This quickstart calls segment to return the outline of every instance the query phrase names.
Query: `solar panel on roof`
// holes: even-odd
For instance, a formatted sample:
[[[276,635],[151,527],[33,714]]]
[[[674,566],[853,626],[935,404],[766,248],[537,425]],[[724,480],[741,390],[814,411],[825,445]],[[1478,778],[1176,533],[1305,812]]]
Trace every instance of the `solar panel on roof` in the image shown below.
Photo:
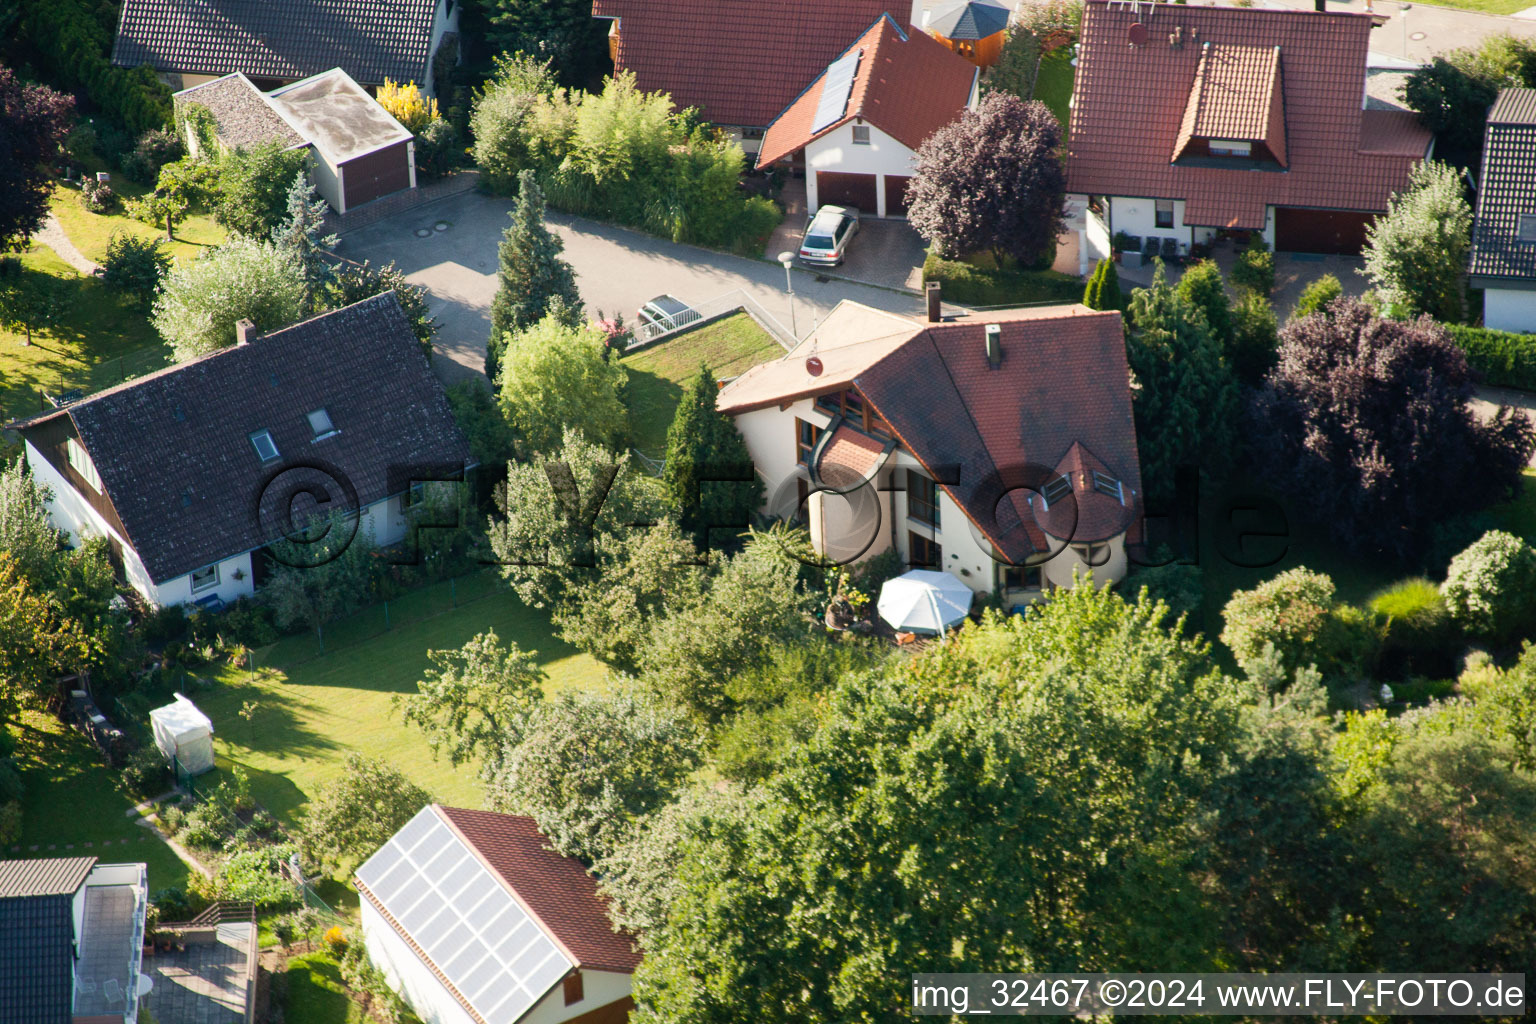
[[[855,50],[829,65],[823,79],[822,91],[811,129],[812,134],[818,133],[841,119],[845,113],[853,82],[863,50]]]
[[[356,871],[359,880],[412,937],[416,944],[488,1024],[511,1024],[574,966],[497,879],[429,807],[420,813]]]

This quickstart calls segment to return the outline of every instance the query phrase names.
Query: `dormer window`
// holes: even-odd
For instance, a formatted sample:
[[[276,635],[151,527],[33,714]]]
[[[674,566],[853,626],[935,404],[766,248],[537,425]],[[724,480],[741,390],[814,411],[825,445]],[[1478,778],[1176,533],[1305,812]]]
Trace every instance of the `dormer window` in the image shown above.
[[[1518,214],[1517,231],[1517,240],[1522,243],[1536,244],[1536,213]]]
[[[1222,139],[1210,139],[1209,144],[1209,151],[1214,156],[1222,156],[1248,158],[1252,157],[1252,143],[1247,141]]]
[[[1073,491],[1072,481],[1069,475],[1063,474],[1046,483],[1041,492],[1047,508],[1053,503],[1062,499]]]
[[[1123,485],[1120,481],[1104,473],[1095,470],[1092,474],[1094,490],[1099,493],[1114,498],[1124,505]]]
[[[307,418],[313,433],[313,441],[320,440],[339,432],[334,428],[327,410],[323,407],[307,413]]]
[[[279,458],[279,452],[273,440],[269,430],[263,429],[250,434],[249,438],[261,462],[265,463]]]

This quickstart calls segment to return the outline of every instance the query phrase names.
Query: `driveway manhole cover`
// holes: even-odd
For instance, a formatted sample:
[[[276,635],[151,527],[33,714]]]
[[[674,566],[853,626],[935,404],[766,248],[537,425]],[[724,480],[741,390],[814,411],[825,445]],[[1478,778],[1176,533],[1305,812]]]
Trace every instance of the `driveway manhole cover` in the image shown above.
[[[432,236],[432,230],[427,228],[420,228],[415,231],[415,236],[423,238]]]
[[[1422,32],[1415,32],[1410,34],[1410,39],[1415,40],[1422,40],[1426,38],[1426,33]]]
[[[434,230],[437,232],[445,232],[451,227],[450,223],[446,221],[439,221],[434,224]]]

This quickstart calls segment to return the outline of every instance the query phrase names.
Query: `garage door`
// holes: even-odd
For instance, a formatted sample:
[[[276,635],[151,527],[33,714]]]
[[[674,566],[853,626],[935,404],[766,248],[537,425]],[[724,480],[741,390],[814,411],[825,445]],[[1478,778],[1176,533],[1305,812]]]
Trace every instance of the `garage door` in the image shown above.
[[[410,166],[409,139],[396,145],[362,156],[342,165],[347,208],[350,209],[382,196],[410,187]]]
[[[905,176],[893,176],[889,175],[884,178],[885,188],[886,212],[888,216],[904,216],[907,212],[906,192],[912,178]]]
[[[1366,241],[1366,226],[1375,220],[1375,214],[1347,211],[1334,211],[1294,208],[1278,208],[1276,212],[1276,248],[1281,251],[1313,253],[1358,254]]]
[[[877,211],[877,176],[873,174],[863,174],[817,171],[818,200],[820,204],[851,206],[868,215],[874,215]]]

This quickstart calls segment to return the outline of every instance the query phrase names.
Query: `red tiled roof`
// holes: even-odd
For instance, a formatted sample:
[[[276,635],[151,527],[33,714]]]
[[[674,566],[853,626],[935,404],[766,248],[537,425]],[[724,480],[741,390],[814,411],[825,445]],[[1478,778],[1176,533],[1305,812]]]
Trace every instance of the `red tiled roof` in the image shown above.
[[[883,442],[845,423],[840,425],[819,448],[814,468],[817,476],[825,485],[837,489],[850,488],[861,481],[869,479],[883,462],[888,446]]]
[[[923,32],[903,33],[886,14],[844,52],[863,50],[843,117],[816,134],[811,132],[825,77],[825,69],[768,128],[759,154],[758,167],[769,165],[858,116],[915,151],[929,135],[958,117],[968,104],[977,71],[975,66]]]
[[[579,967],[630,974],[642,959],[628,933],[616,931],[607,914],[607,902],[597,891],[595,881],[579,862],[552,850],[533,818],[438,805],[437,812],[502,880]]]
[[[1128,45],[1128,29],[1139,18],[1128,7],[1087,0],[1068,145],[1068,183],[1073,192],[1186,200],[1185,222],[1218,227],[1262,228],[1266,205],[1383,212],[1390,194],[1405,188],[1411,167],[1427,150],[1430,134],[1410,118],[1378,119],[1361,111],[1371,19],[1363,14],[1162,4],[1142,8],[1148,39],[1141,46]],[[1174,164],[1173,159],[1207,43],[1217,52],[1247,53],[1278,48],[1285,171]]]
[[[1082,542],[1103,540],[1122,532],[1138,515],[1142,490],[1121,315],[1070,305],[994,311],[937,324],[909,320],[905,335],[887,325],[894,315],[860,321],[845,310],[846,302],[823,322],[883,332],[880,345],[860,345],[857,338],[829,338],[820,342],[831,355],[847,359],[838,380],[848,380],[889,424],[901,444],[919,460],[978,528],[1008,560],[1017,564],[1048,547],[1042,526],[1059,538]],[[720,396],[719,408],[735,414],[806,396],[798,349],[725,387]],[[1114,511],[1089,486],[1074,488],[1078,509],[1071,524],[1061,509],[1044,523],[1034,513],[1040,487],[1065,471],[1059,466],[1096,468],[1122,483],[1125,501]],[[985,324],[1000,324],[1002,361],[994,370],[985,354]]]
[[[641,89],[668,92],[677,108],[700,107],[706,119],[717,124],[765,127],[854,39],[892,6],[887,0],[714,0],[706,5],[693,0],[593,0],[594,17],[620,19],[616,68],[633,72]],[[889,11],[905,31],[911,5]]]
[[[1285,128],[1280,72],[1280,53],[1278,48],[1204,44],[1173,156],[1177,161],[1192,138],[1264,141],[1281,165],[1285,164],[1284,138]]]

